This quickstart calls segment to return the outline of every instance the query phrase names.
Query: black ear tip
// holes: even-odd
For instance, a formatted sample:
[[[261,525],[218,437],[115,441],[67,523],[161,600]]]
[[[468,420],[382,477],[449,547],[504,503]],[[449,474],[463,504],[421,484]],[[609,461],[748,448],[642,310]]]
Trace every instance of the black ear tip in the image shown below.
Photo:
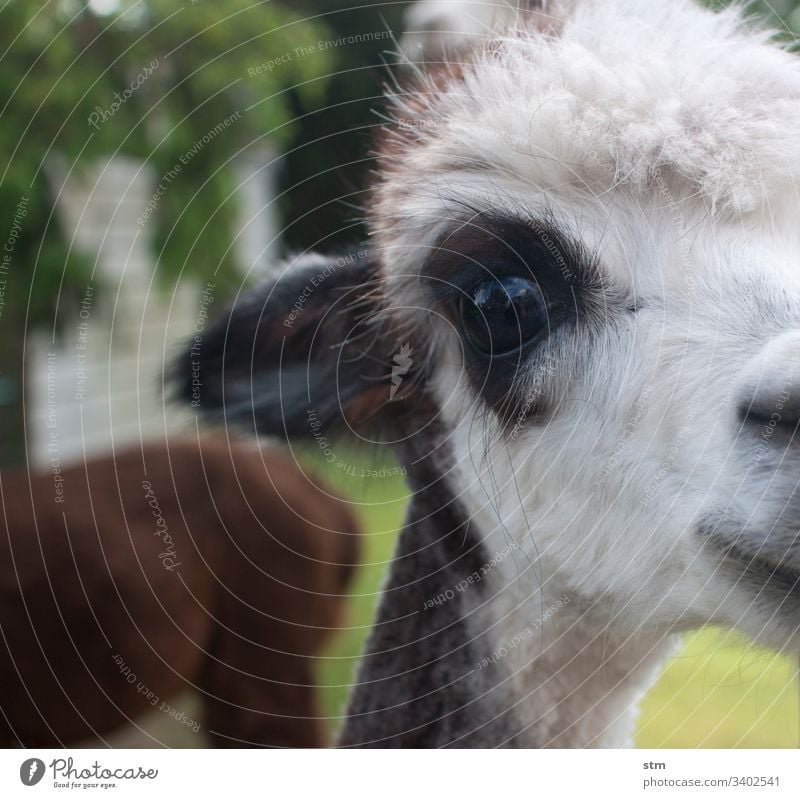
[[[203,417],[203,421],[232,423],[249,429],[253,423],[256,404],[267,422],[270,414],[266,410],[275,399],[273,394],[275,325],[281,314],[266,298],[272,295],[274,285],[266,285],[243,294],[226,310],[185,341],[167,369],[168,399]]]
[[[205,337],[195,336],[182,344],[181,348],[168,367],[166,379],[168,389],[167,393],[168,399],[174,403],[188,407],[196,412],[210,415],[221,410],[223,402],[221,380],[214,380],[213,376],[216,372],[208,361],[209,354],[203,352]]]
[[[190,337],[182,342],[166,371],[167,396],[173,402],[209,417],[217,416],[222,410],[226,398],[223,383],[227,367],[229,371],[236,369],[235,354],[241,354],[241,350],[231,338],[231,334],[239,325],[240,305],[234,304],[214,319],[207,322],[201,329],[195,328]],[[253,334],[248,329],[245,334],[249,340]],[[248,350],[252,348],[251,340]]]
[[[208,420],[229,423],[263,434],[306,437],[312,436],[308,412],[313,411],[331,427],[341,427],[344,408],[357,403],[358,398],[382,378],[386,367],[385,357],[369,357],[365,350],[369,337],[352,335],[368,312],[363,296],[374,280],[376,266],[371,251],[364,249],[336,258],[314,254],[298,256],[278,277],[239,296],[232,306],[185,342],[167,371],[168,398]]]

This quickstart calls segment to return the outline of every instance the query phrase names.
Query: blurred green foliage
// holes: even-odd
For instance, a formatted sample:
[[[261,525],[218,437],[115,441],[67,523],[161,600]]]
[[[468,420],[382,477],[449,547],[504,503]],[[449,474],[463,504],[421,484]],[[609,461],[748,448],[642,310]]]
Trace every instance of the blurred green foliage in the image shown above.
[[[0,6],[0,152],[4,153],[0,182],[0,217],[4,224],[3,241],[13,229],[14,243],[1,275],[3,300],[0,327],[6,345],[0,368],[0,465],[18,462],[24,454],[23,409],[24,342],[31,329],[42,325],[57,331],[61,319],[75,313],[91,268],[71,247],[60,226],[48,174],[54,162],[77,174],[90,163],[119,154],[135,157],[151,165],[157,181],[175,172],[148,223],[154,225],[158,276],[168,282],[182,275],[204,280],[213,275],[221,295],[234,278],[234,175],[230,160],[243,149],[267,138],[273,146],[287,148],[298,129],[294,117],[324,100],[325,76],[336,67],[335,49],[286,60],[278,70],[265,63],[294,50],[298,43],[330,38],[323,21],[308,20],[277,0],[28,0],[8,0]],[[25,216],[16,211],[22,202]]]
[[[31,207],[41,210],[28,219],[18,253],[18,279],[38,274],[29,284],[31,295],[53,301],[53,284],[83,282],[84,277],[67,256],[59,230],[46,223],[53,203],[41,178],[48,158],[60,156],[76,168],[92,159],[122,153],[151,162],[157,175],[167,174],[201,141],[202,155],[182,165],[180,179],[170,184],[154,220],[158,227],[159,273],[171,278],[183,270],[201,276],[230,273],[234,215],[230,158],[242,148],[266,136],[281,147],[290,143],[297,103],[311,107],[321,101],[325,76],[336,62],[335,50],[289,61],[278,70],[260,68],[269,54],[290,53],[299,41],[326,38],[324,24],[304,19],[279,3],[244,0],[185,2],[178,0],[121,0],[110,14],[98,14],[90,4],[76,0],[9,0],[0,11],[0,109],[0,149],[8,158],[0,183],[0,205],[6,219],[23,194],[31,197]],[[218,135],[207,136],[225,119],[236,119]],[[34,256],[43,241],[48,258]]]
[[[239,113],[235,122],[202,146],[202,155],[182,165],[180,179],[170,184],[154,217],[160,276],[170,280],[183,271],[201,278],[231,274],[234,212],[230,160],[243,147],[264,139],[284,150],[281,200],[288,246],[334,248],[361,237],[372,140],[388,62],[402,33],[402,17],[408,2],[368,2],[350,5],[337,0],[269,0],[101,0],[9,0],[0,9],[0,146],[6,160],[0,182],[0,210],[7,221],[22,196],[31,196],[30,212],[17,245],[15,280],[23,285],[14,295],[30,297],[30,319],[49,319],[59,292],[85,283],[85,270],[64,242],[42,172],[47,158],[60,156],[77,169],[94,158],[120,153],[148,160],[157,176],[166,174],[223,120]],[[800,26],[800,2],[775,0],[752,5],[776,21],[778,16],[794,27]],[[293,57],[296,48],[339,37],[356,37],[339,45]],[[264,65],[287,54],[289,58],[264,69]]]
[[[366,235],[362,219],[368,207],[372,148],[384,84],[392,79],[386,69],[401,37],[407,0],[368,0],[351,4],[333,0],[6,0],[0,7],[0,149],[4,156],[0,184],[0,215],[8,232],[14,227],[17,207],[25,199],[26,216],[17,226],[13,256],[1,277],[4,303],[0,308],[0,331],[9,343],[0,362],[0,407],[15,408],[0,418],[0,448],[23,428],[18,390],[22,372],[22,346],[28,329],[43,325],[58,329],[57,315],[74,312],[91,270],[65,238],[47,181],[48,161],[59,160],[76,173],[96,159],[121,154],[146,160],[159,180],[180,165],[179,178],[170,181],[152,218],[159,277],[168,283],[181,275],[206,281],[212,274],[221,294],[235,272],[233,174],[230,160],[244,148],[266,140],[281,152],[279,197],[284,247],[339,250]],[[775,0],[751,5],[777,24],[800,31],[800,2]]]
[[[756,0],[750,4],[750,10],[754,13],[761,15],[769,24],[778,29],[785,28],[786,32],[795,34],[800,32],[800,3],[795,0]],[[729,0],[724,4],[731,4]]]
[[[285,224],[284,237],[286,245],[294,249],[318,249],[329,252],[353,245],[367,235],[362,220],[369,203],[369,173],[373,166],[375,128],[382,122],[379,114],[385,84],[392,80],[387,64],[393,63],[403,31],[403,17],[409,0],[346,2],[339,0],[296,0],[295,8],[301,13],[323,21],[335,38],[344,37],[345,44],[336,48],[337,63],[324,88],[324,100],[309,113],[299,112],[299,130],[295,148],[285,155],[281,186]]]

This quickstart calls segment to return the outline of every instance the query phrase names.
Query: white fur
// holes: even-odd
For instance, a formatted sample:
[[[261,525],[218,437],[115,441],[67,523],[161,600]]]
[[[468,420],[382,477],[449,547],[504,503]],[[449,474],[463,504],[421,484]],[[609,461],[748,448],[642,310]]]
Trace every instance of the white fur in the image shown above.
[[[734,405],[763,371],[764,354],[773,337],[800,328],[800,202],[800,61],[748,26],[738,10],[715,14],[688,0],[597,0],[562,13],[557,36],[524,25],[472,53],[462,78],[428,84],[427,93],[394,99],[401,143],[385,168],[372,227],[390,278],[387,293],[400,315],[429,326],[436,392],[450,433],[448,442],[457,462],[451,481],[483,533],[489,551],[498,551],[511,540],[520,548],[491,574],[500,597],[475,612],[476,629],[495,624],[498,646],[562,592],[579,598],[548,626],[547,636],[517,648],[506,664],[533,719],[554,703],[563,710],[555,744],[618,744],[629,732],[625,715],[651,676],[666,633],[713,622],[742,630],[763,644],[797,647],[797,637],[775,604],[731,580],[693,531],[703,515],[736,502],[753,526],[768,529],[795,485],[769,458],[752,469]],[[598,258],[607,283],[635,296],[644,306],[637,314],[611,318],[592,343],[566,340],[555,354],[558,367],[543,380],[559,404],[543,426],[526,425],[509,441],[465,380],[457,336],[446,322],[431,326],[431,314],[412,315],[425,301],[414,278],[435,240],[464,215],[464,199],[476,210],[505,209],[534,219],[547,214]],[[791,346],[769,348],[770,380],[789,368]],[[580,707],[604,706],[591,723],[566,710],[573,691],[580,691]],[[590,651],[582,665],[574,664],[569,649]],[[541,691],[542,673],[563,688]],[[599,683],[581,692],[580,672]]]

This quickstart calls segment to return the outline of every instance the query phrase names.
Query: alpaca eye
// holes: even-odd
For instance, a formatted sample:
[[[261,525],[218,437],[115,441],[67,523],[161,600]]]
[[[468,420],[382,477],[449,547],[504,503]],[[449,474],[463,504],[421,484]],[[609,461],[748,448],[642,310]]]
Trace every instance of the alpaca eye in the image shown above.
[[[534,338],[548,326],[548,305],[537,283],[521,277],[504,277],[481,282],[473,289],[470,296],[462,298],[460,306],[460,318],[463,329],[470,343],[481,353],[493,356],[507,354],[519,348]]]

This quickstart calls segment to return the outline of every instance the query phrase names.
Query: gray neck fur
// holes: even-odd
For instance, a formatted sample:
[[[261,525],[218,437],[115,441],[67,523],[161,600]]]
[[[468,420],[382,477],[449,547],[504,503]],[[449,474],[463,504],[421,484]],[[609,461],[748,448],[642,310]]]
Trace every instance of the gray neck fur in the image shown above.
[[[507,569],[493,566],[508,552],[487,552],[483,540],[446,487],[442,468],[434,470],[429,459],[408,458],[413,496],[339,739],[339,746],[424,748],[447,747],[618,747],[630,745],[638,698],[651,684],[671,646],[669,642],[626,636],[590,625],[584,618],[580,598],[562,594],[548,604],[540,597],[508,601]]]

